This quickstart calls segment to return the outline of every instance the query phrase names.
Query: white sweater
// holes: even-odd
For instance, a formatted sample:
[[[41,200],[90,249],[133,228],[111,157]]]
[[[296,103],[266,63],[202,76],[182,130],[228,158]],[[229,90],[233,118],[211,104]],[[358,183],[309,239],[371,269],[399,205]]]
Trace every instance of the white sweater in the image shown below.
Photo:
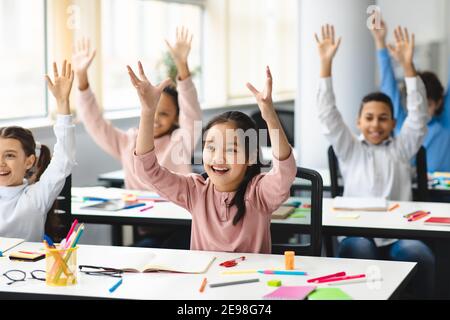
[[[21,238],[27,241],[41,241],[43,237],[45,224],[47,213],[50,209],[63,188],[66,177],[70,175],[75,164],[75,127],[72,123],[72,115],[58,115],[54,130],[56,137],[56,142],[51,162],[37,183],[29,185],[25,179],[23,185],[12,187],[0,187],[0,236]]]

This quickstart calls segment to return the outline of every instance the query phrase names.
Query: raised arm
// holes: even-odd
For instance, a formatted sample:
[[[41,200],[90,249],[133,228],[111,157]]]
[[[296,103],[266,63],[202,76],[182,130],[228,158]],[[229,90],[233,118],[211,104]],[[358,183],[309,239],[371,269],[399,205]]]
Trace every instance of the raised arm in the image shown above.
[[[396,120],[396,132],[398,133],[400,130],[406,117],[406,112],[402,105],[401,93],[398,86],[395,76],[390,56],[386,45],[387,27],[384,21],[380,19],[381,23],[379,30],[376,27],[374,22],[371,31],[377,51],[377,57],[380,76],[380,90],[391,98],[394,108],[394,117]]]
[[[198,140],[202,136],[194,137],[194,129],[196,120],[200,123],[202,119],[202,115],[197,93],[197,91],[192,80],[188,65],[188,59],[191,47],[193,36],[187,28],[181,27],[183,28],[177,28],[176,35],[176,42],[172,45],[166,40],[169,51],[176,65],[178,72],[177,83],[178,99],[180,108],[179,121],[180,127],[182,130],[179,135],[189,153],[193,151]],[[202,133],[200,129],[198,133]]]
[[[71,67],[71,64],[64,61],[60,76],[56,63],[53,64],[54,77],[53,82],[47,74],[46,76],[47,84],[49,89],[57,101],[57,120],[54,129],[56,140],[52,160],[42,175],[39,181],[31,186],[27,194],[30,199],[42,212],[47,213],[53,204],[64,185],[66,177],[71,173],[72,169],[75,165],[75,130],[70,113],[70,108],[69,99],[74,77],[74,73]]]
[[[356,139],[353,135],[350,130],[344,122],[341,115],[336,106],[335,97],[332,85],[332,65],[334,57],[340,45],[341,39],[335,40],[335,33],[334,26],[324,25],[322,28],[322,40],[316,33],[315,36],[318,48],[318,53],[320,60],[320,79],[317,100],[318,117],[324,129],[325,136],[332,145],[339,158],[343,160],[349,155],[351,150],[356,143]]]
[[[402,153],[403,158],[408,161],[416,154],[422,143],[427,131],[427,123],[429,119],[427,111],[427,100],[425,87],[421,79],[417,75],[413,61],[415,42],[415,38],[414,34],[409,35],[407,28],[397,27],[394,32],[395,38],[395,45],[389,45],[388,47],[391,53],[404,69],[405,78],[407,89],[407,108],[408,114],[398,137],[399,149]]]
[[[91,50],[90,40],[84,37],[74,45],[72,59],[75,73],[78,80],[77,101],[76,105],[79,119],[82,121],[87,131],[96,143],[107,153],[119,160],[121,157],[121,153],[128,141],[128,135],[123,131],[115,127],[108,121],[104,118],[96,99],[96,98],[89,85],[88,70],[95,57],[96,49]]]
[[[450,130],[450,62],[449,60],[448,69],[448,80],[447,89],[444,98],[443,104],[443,108],[444,108],[439,118],[442,124],[446,129]]]
[[[190,200],[189,193],[192,188],[190,187],[193,182],[193,178],[174,173],[159,165],[154,150],[154,145],[153,128],[156,110],[162,92],[165,87],[170,84],[170,79],[165,80],[157,86],[153,86],[148,79],[145,74],[141,63],[138,64],[140,79],[129,66],[127,66],[131,81],[133,85],[136,89],[140,100],[142,109],[134,159],[134,174],[139,177],[142,182],[151,186],[162,196],[177,204],[189,209],[190,207]]]
[[[176,41],[174,45],[171,45],[166,39],[165,41],[166,43],[172,58],[174,61],[177,68],[179,80],[184,80],[190,77],[190,71],[188,65],[188,57],[190,52],[193,35],[189,33],[189,30],[183,27],[179,28],[177,26],[176,33]]]
[[[274,157],[282,161],[288,158],[291,153],[291,147],[274,108],[272,98],[272,76],[269,67],[266,67],[266,81],[265,86],[262,92],[260,92],[249,83],[246,85],[256,98],[262,117],[266,123],[269,131],[269,135],[272,142],[272,150]]]

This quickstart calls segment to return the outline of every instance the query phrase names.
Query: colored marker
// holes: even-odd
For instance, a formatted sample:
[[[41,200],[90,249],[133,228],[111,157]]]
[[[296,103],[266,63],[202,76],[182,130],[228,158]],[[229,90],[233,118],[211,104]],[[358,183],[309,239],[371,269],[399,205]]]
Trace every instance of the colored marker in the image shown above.
[[[235,285],[248,283],[259,282],[259,279],[257,278],[253,279],[249,279],[236,281],[229,282],[219,283],[210,284],[209,287],[213,288],[214,287],[218,287],[231,285]]]
[[[325,279],[320,280],[315,283],[324,283],[335,282],[339,282],[345,280],[350,280],[364,278],[367,276],[364,274],[360,274],[358,275],[348,276],[331,278]]]
[[[110,291],[108,292],[112,293],[123,283],[123,279],[122,278],[108,290]]]
[[[396,204],[395,204],[388,209],[389,213],[390,212],[396,209],[400,206],[397,202]]]
[[[306,272],[298,271],[280,270],[258,270],[258,273],[267,274],[284,275],[307,275],[307,273]]]
[[[207,279],[206,276],[203,280],[199,289],[199,293],[200,292],[202,293],[204,290],[207,283]]]
[[[124,207],[123,210],[135,208],[143,206],[145,206],[145,203],[137,203],[139,204],[135,204]]]
[[[346,272],[339,272],[337,273],[328,275],[311,279],[307,280],[308,283],[318,282],[318,281],[331,278],[341,277],[346,276]]]

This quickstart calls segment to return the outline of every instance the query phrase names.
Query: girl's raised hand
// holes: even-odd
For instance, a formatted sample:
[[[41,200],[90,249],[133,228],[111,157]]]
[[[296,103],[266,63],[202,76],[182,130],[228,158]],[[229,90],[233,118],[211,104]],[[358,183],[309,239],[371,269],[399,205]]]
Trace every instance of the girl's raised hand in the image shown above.
[[[335,31],[333,25],[326,24],[322,26],[321,31],[322,29],[322,39],[321,41],[316,33],[315,37],[317,44],[320,58],[322,62],[331,62],[333,59],[340,45],[341,41],[341,37],[335,42]]]
[[[177,26],[176,33],[176,42],[172,47],[166,39],[165,41],[168,47],[170,53],[173,59],[177,66],[187,64],[189,54],[191,49],[191,45],[193,37],[193,35],[189,33],[188,29],[184,27],[178,28]]]
[[[171,79],[166,79],[157,86],[153,86],[147,78],[144,72],[141,62],[139,60],[138,65],[140,78],[139,79],[129,65],[127,67],[131,82],[136,89],[142,105],[143,111],[148,111],[155,112],[162,92],[171,82]]]
[[[248,89],[252,92],[256,99],[263,118],[266,121],[276,113],[273,106],[272,95],[272,76],[269,68],[267,65],[266,70],[266,81],[264,89],[262,92],[259,92],[252,84],[248,83],[247,84]]]
[[[97,50],[93,49],[91,52],[90,44],[90,40],[87,38],[83,38],[77,42],[73,49],[72,61],[74,69],[77,74],[86,73],[94,58]]]
[[[45,76],[49,90],[51,91],[57,102],[57,108],[58,113],[63,114],[70,114],[69,102],[69,98],[74,78],[74,72],[72,69],[71,64],[64,60],[62,67],[61,75],[59,75],[57,65],[54,61],[53,65],[54,77],[54,83],[48,75]]]

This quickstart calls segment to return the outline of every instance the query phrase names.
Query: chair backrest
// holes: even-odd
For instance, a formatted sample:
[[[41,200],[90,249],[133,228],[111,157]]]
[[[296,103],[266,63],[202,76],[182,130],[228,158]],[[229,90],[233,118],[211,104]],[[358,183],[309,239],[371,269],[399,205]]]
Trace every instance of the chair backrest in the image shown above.
[[[311,186],[310,190],[311,194],[311,208],[310,215],[311,213],[310,225],[300,231],[303,233],[308,233],[310,237],[308,244],[291,244],[287,243],[283,244],[272,244],[272,253],[281,254],[285,251],[295,251],[296,254],[300,255],[321,256],[322,240],[322,209],[323,187],[323,183],[321,175],[316,171],[305,168],[297,167],[297,172],[296,177],[310,182]],[[296,189],[302,190],[303,186],[293,186],[293,191]]]
[[[416,155],[417,184],[417,188],[413,192],[413,201],[428,201],[428,184],[427,169],[426,150],[422,145]],[[328,149],[328,160],[330,173],[331,185],[331,195],[334,199],[334,197],[342,195],[343,187],[338,185],[339,167],[338,160],[331,145]]]
[[[417,187],[413,195],[413,200],[418,201],[428,201],[428,184],[427,165],[426,150],[422,145],[416,155],[416,160],[417,182]]]
[[[71,191],[72,183],[71,174],[66,178],[64,186],[62,190],[55,201],[54,205],[48,213],[45,224],[45,233],[52,237],[53,240],[59,242],[64,238],[67,233],[71,223]]]
[[[337,196],[341,196],[343,192],[343,188],[339,186],[338,182],[339,172],[339,167],[338,160],[332,147],[333,146],[330,146],[327,153],[328,155],[329,173],[330,171],[331,194],[332,198],[336,197]]]
[[[289,143],[294,147],[294,125],[295,127],[294,111],[288,110],[275,110],[278,116]],[[267,129],[267,125],[261,115],[261,113],[259,110],[255,112],[249,116],[254,120],[257,125],[258,129]],[[267,136],[267,146],[271,146],[270,136]]]

